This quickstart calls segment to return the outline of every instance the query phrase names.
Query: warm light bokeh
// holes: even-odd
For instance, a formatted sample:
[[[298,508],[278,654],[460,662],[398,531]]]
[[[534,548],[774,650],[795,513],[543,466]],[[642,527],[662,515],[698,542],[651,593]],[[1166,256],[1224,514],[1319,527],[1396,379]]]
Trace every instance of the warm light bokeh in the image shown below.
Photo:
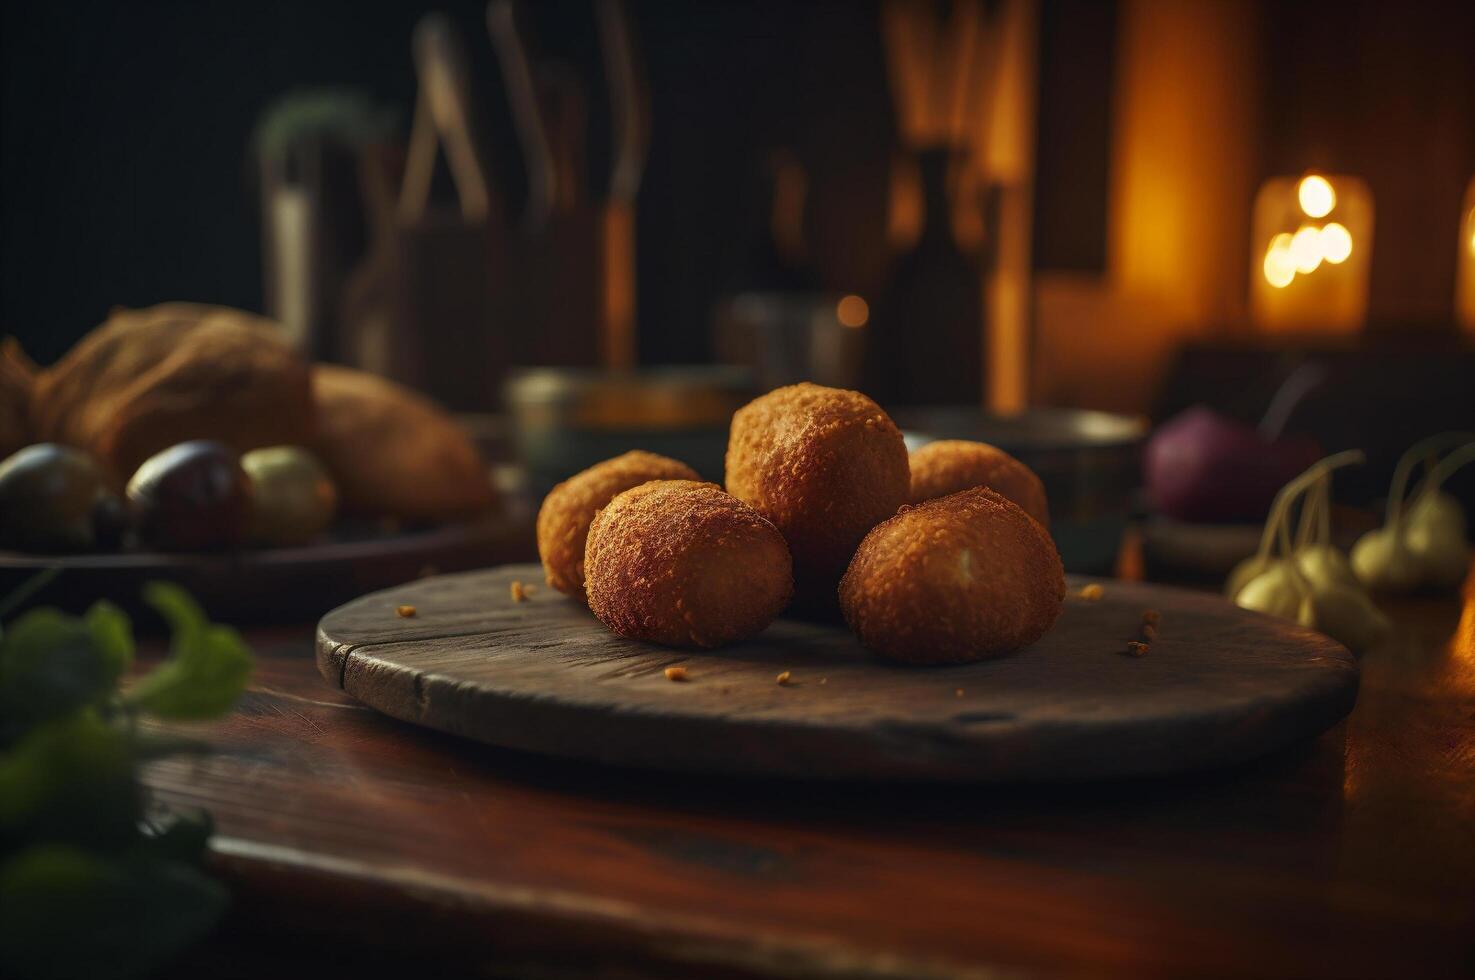
[[[1292,237],[1289,248],[1290,256],[1298,273],[1308,274],[1316,270],[1322,260],[1320,236],[1317,229],[1308,225],[1302,225]]]
[[[1457,245],[1455,304],[1456,316],[1467,333],[1475,333],[1475,177],[1467,185],[1462,210],[1462,221],[1459,241]]]
[[[1347,333],[1360,329],[1367,319],[1370,255],[1373,232],[1373,201],[1365,181],[1347,174],[1271,178],[1262,184],[1252,211],[1252,243],[1252,255],[1257,264],[1251,275],[1250,294],[1253,320],[1259,327],[1277,331]],[[1308,215],[1319,214],[1323,220],[1308,220]]]
[[[1264,274],[1267,281],[1277,288],[1284,288],[1294,280],[1296,273],[1296,264],[1291,253],[1292,236],[1286,232],[1276,236],[1269,245],[1264,261]]]
[[[1345,261],[1352,253],[1353,243],[1350,233],[1343,225],[1331,221],[1320,230],[1320,247],[1323,258],[1331,264],[1339,264]]]
[[[1120,5],[1109,172],[1107,263],[1104,275],[1058,270],[1041,273],[1036,281],[1033,368],[1039,401],[1135,412],[1146,411],[1169,363],[1185,343],[1245,320],[1245,276],[1252,274],[1264,290],[1263,251],[1271,235],[1251,240],[1242,205],[1254,195],[1258,160],[1253,135],[1259,131],[1255,87],[1244,83],[1258,71],[1259,15],[1251,4],[1184,3],[1179,0],[1128,0]]]
[[[858,328],[864,326],[869,318],[869,307],[865,299],[857,295],[850,294],[841,298],[836,305],[836,318],[841,325],[851,328]]]
[[[1318,175],[1311,175],[1302,179],[1298,186],[1298,200],[1301,208],[1308,217],[1321,218],[1329,214],[1336,205],[1336,194],[1330,182],[1325,178]]]

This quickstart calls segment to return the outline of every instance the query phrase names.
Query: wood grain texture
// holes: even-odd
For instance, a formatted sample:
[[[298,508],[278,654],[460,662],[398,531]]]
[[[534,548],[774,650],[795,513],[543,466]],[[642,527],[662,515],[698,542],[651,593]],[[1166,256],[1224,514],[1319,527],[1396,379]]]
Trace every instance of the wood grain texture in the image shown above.
[[[248,631],[259,667],[239,710],[206,730],[216,754],[153,763],[146,780],[163,803],[210,809],[216,822],[215,865],[231,885],[233,908],[223,929],[169,976],[249,980],[281,974],[506,977],[892,978],[1468,977],[1475,918],[1475,593],[1464,612],[1453,599],[1405,599],[1384,606],[1397,623],[1386,644],[1364,656],[1358,704],[1348,719],[1307,744],[1237,767],[1170,777],[1060,785],[911,783],[906,786],[660,773],[566,761],[486,746],[386,717],[322,682],[313,661],[312,626]],[[156,644],[141,651],[140,670],[149,670],[161,652]]]
[[[1356,698],[1358,669],[1346,650],[1318,633],[1235,608],[1216,596],[1113,581],[1098,602],[1071,597],[1056,627],[1037,645],[1008,657],[960,667],[916,668],[890,665],[864,650],[844,628],[782,619],[753,641],[710,652],[677,651],[616,637],[568,598],[539,585],[526,603],[511,600],[510,582],[540,583],[538,566],[526,565],[428,579],[363,597],[323,617],[317,633],[318,664],[324,678],[367,705],[400,719],[499,746],[633,767],[829,779],[1072,780],[1167,773],[1234,764],[1315,736],[1345,716]],[[1162,615],[1150,653],[1138,659],[1123,654],[1148,608]],[[690,681],[673,684],[662,671],[685,666]],[[395,614],[401,604],[417,608],[413,619]],[[775,681],[786,670],[792,683]]]

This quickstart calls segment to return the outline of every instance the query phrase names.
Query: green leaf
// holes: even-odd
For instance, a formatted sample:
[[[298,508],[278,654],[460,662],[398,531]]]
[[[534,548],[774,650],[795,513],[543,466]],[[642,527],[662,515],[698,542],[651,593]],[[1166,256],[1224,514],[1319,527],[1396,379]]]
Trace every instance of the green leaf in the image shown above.
[[[0,755],[0,839],[22,839],[78,842],[113,847],[137,837],[136,826],[142,812],[142,792],[136,778],[136,758],[129,732],[103,721],[94,710],[83,709],[71,715],[43,723],[27,733],[8,751]]]
[[[111,671],[114,683],[123,676],[132,664],[135,650],[131,620],[121,609],[103,599],[90,606],[85,616],[85,622],[92,636],[95,647]]]
[[[24,727],[102,700],[113,691],[119,676],[115,654],[101,651],[87,622],[47,607],[29,612],[15,622],[0,641],[0,715],[10,727]],[[10,740],[2,730],[0,739]]]
[[[145,599],[160,612],[172,627],[171,658],[140,681],[127,695],[126,702],[161,718],[179,720],[207,719],[222,715],[232,707],[249,681],[253,663],[249,648],[237,632],[231,628],[209,624],[197,604],[180,588],[164,583],[150,583],[145,589]]]
[[[144,976],[155,972],[192,941],[204,935],[219,919],[228,901],[223,888],[186,863],[152,858],[108,859],[69,846],[39,845],[23,850],[0,865],[0,903],[7,911],[0,921],[0,972],[10,975],[41,978],[86,977],[113,980]]]
[[[246,644],[235,631],[225,627],[209,627],[186,652],[179,653],[147,675],[127,694],[128,703],[161,718],[175,720],[197,720],[217,717],[229,711],[245,688],[252,670],[252,658]]]

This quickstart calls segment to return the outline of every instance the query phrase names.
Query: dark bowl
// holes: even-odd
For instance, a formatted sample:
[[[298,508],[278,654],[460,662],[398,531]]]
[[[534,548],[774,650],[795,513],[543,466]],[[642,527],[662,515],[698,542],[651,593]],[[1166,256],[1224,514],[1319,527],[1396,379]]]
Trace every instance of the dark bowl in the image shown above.
[[[1039,408],[1011,416],[994,415],[966,406],[905,408],[891,413],[904,432],[909,450],[940,439],[968,439],[992,444],[1016,457],[1040,476],[1049,500],[1052,534],[1068,571],[1084,574],[1110,574],[1132,509],[1133,492],[1140,483],[1142,447],[1149,429],[1146,419],[1086,410]]]
[[[642,449],[679,459],[691,465],[704,478],[721,484],[730,416],[757,394],[749,370],[722,366],[682,366],[619,372],[588,369],[544,368],[523,370],[510,377],[505,392],[516,450],[527,471],[528,492],[538,500],[556,483],[596,463],[632,449]]]

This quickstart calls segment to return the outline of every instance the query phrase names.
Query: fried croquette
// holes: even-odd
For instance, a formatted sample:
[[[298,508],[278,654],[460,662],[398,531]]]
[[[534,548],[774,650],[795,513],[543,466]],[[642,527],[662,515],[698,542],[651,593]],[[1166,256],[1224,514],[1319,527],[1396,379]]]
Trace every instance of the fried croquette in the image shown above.
[[[910,454],[911,485],[910,502],[919,503],[980,486],[988,487],[1016,504],[1048,529],[1049,523],[1048,506],[1043,484],[1032,470],[1004,451],[986,443],[966,440],[941,440],[925,445]]]
[[[617,495],[595,518],[589,530],[584,568],[587,602],[595,615],[616,634],[671,646],[711,648],[751,636],[765,628],[787,605],[793,594],[792,566],[788,548],[779,530],[750,507],[711,484],[682,480],[649,482]]]
[[[910,481],[906,448],[899,428],[875,402],[861,393],[806,383],[775,389],[734,413],[725,464],[726,489],[775,524],[787,540],[794,562],[797,600],[805,607],[822,610],[836,607],[835,588],[859,542],[872,527],[893,515],[908,498]]]
[[[583,598],[585,545],[590,524],[597,512],[621,492],[652,480],[699,480],[698,474],[685,463],[649,452],[636,450],[602,462],[579,473],[554,487],[542,502],[536,521],[537,546],[548,586],[578,598]]]
[[[839,586],[840,603],[847,622],[865,646],[891,659],[914,664],[958,664],[1002,654],[1033,643],[1047,632],[1061,611],[1065,589],[1062,564],[1049,534],[1019,507],[991,489],[978,487],[907,508],[866,535]]]

